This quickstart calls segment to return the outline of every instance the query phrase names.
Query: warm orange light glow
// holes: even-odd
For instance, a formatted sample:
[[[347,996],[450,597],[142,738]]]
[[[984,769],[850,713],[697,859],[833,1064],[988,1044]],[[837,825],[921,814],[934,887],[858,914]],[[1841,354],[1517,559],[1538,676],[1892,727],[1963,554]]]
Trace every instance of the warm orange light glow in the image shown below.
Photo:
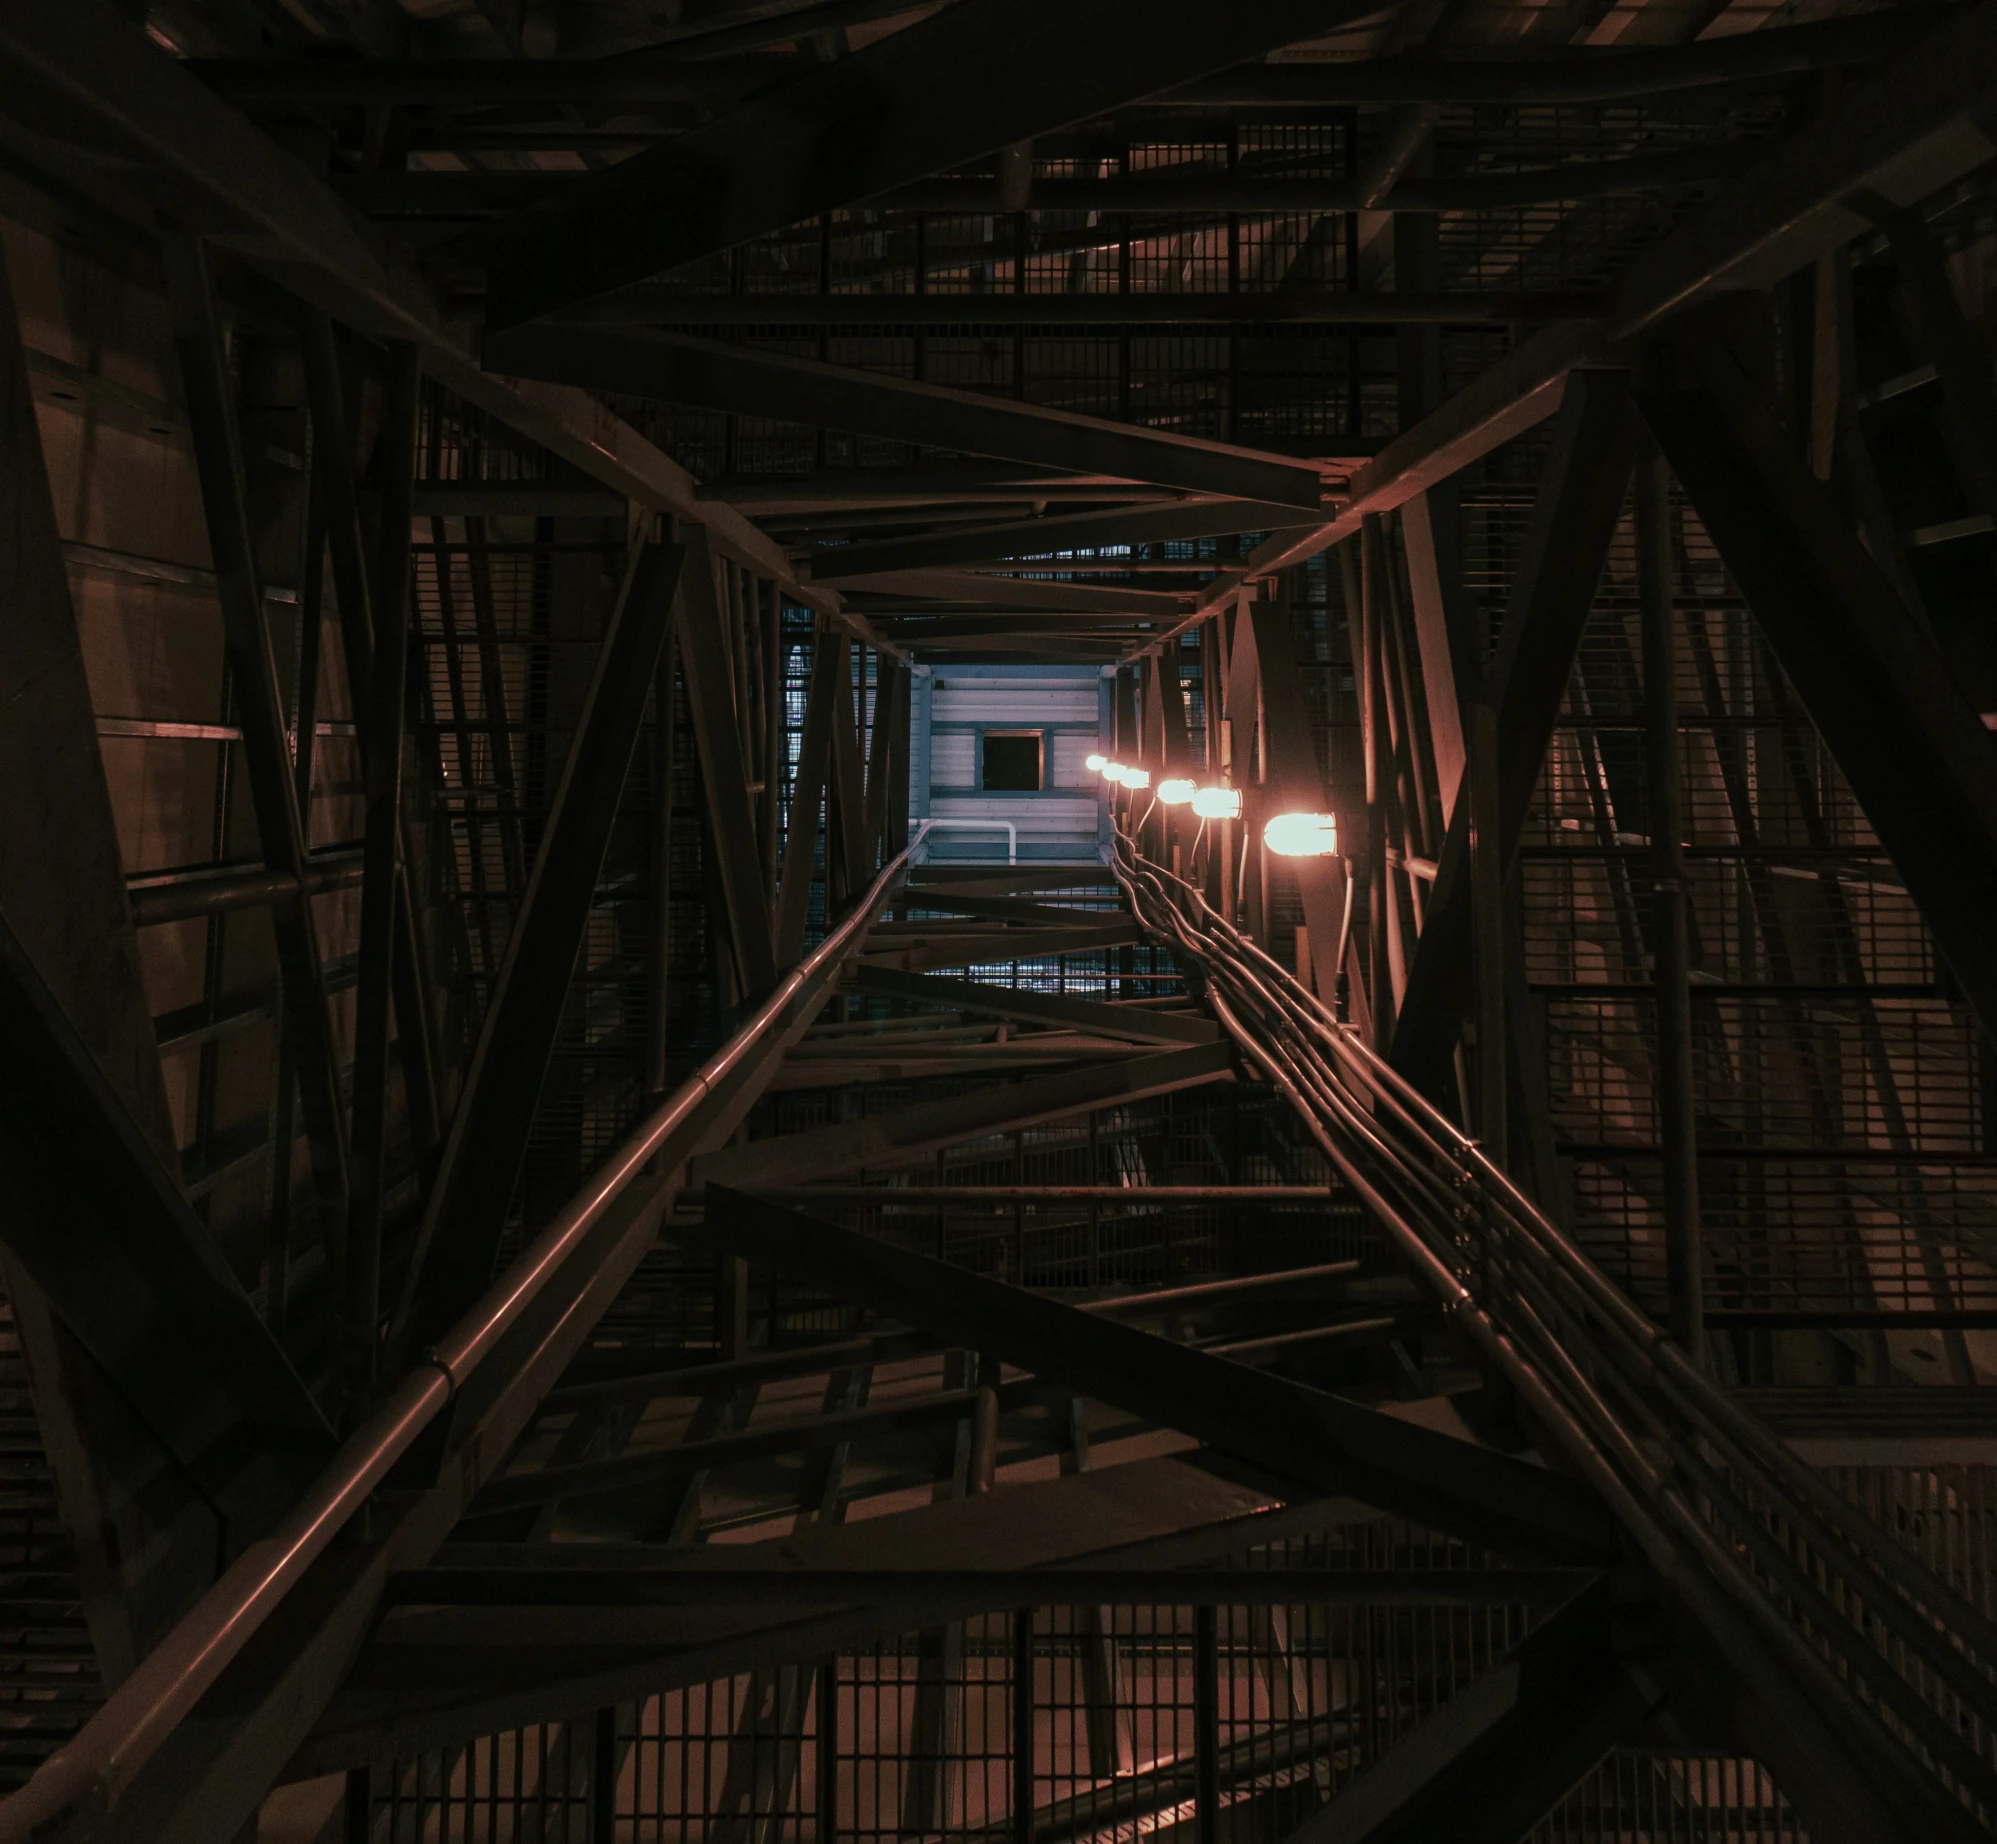
[[[1285,812],[1272,817],[1264,828],[1264,841],[1266,848],[1280,856],[1296,857],[1336,855],[1338,848],[1335,816],[1327,813],[1303,812]]]

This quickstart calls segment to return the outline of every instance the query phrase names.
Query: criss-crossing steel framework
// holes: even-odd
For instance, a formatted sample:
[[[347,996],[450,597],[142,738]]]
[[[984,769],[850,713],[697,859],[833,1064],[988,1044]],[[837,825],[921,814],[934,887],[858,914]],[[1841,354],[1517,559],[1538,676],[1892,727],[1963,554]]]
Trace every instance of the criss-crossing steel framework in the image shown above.
[[[164,0],[139,20],[70,0],[0,19],[0,492],[0,766],[1,1253],[12,1486],[0,1837],[457,1839],[1236,1838],[1982,1837],[1994,1818],[1989,1023],[1997,1014],[1997,774],[1987,734],[1997,398],[1976,284],[1990,253],[1992,5],[1715,22],[1711,9],[1487,8],[860,0],[671,8]],[[1241,793],[1233,822],[1118,793],[1104,860],[1004,862],[921,820],[919,682],[942,666],[1100,667],[1118,758]],[[1343,856],[1282,858],[1262,832],[1279,812],[1335,812]]]

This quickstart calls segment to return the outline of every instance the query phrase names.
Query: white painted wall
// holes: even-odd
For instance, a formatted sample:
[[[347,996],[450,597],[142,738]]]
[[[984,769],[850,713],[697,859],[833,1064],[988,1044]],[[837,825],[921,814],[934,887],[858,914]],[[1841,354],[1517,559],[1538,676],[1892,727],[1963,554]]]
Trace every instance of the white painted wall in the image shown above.
[[[1005,834],[988,826],[952,834],[948,821],[1012,822],[1021,859],[1092,861],[1100,856],[1101,808],[1096,779],[1083,766],[1083,759],[1098,747],[1102,682],[1095,668],[960,666],[937,665],[915,705],[915,717],[923,735],[911,752],[913,764],[927,764],[926,813],[940,828],[932,840],[932,856],[943,859],[1002,859],[1006,848]],[[978,785],[979,737],[989,730],[1039,729],[1045,734],[1047,785],[1038,793],[985,793]]]

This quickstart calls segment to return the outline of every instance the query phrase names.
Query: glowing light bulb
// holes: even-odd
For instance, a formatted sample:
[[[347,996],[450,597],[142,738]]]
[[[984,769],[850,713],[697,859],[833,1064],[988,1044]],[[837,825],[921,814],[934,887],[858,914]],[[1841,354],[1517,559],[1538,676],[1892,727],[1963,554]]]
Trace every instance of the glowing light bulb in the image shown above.
[[[1197,789],[1192,796],[1193,813],[1204,820],[1233,819],[1240,816],[1242,809],[1242,793],[1238,790],[1216,784]]]
[[[1100,773],[1105,770],[1108,765],[1108,758],[1098,752],[1089,754],[1084,761],[1084,766],[1087,771],[1093,773]]]
[[[1122,785],[1134,791],[1150,787],[1151,777],[1149,771],[1142,768],[1125,767],[1122,777]]]
[[[1294,857],[1335,855],[1338,849],[1335,815],[1300,811],[1277,814],[1268,821],[1264,830],[1264,843],[1269,850],[1281,856]]]
[[[1163,803],[1169,805],[1187,804],[1194,799],[1197,791],[1196,783],[1190,778],[1181,776],[1167,777],[1158,784],[1157,797]]]
[[[1124,765],[1112,759],[1106,763],[1101,772],[1104,778],[1113,784],[1121,785],[1127,771]]]

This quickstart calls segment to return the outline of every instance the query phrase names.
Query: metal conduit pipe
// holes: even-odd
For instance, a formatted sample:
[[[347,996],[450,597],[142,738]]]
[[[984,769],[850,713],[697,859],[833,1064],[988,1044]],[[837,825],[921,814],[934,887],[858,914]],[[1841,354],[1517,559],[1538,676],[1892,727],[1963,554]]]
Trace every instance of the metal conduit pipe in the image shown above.
[[[438,1415],[625,1191],[663,1151],[680,1163],[692,1147],[683,1143],[708,1100],[753,1053],[809,1019],[793,1019],[792,1006],[809,987],[828,987],[922,851],[928,827],[924,821],[906,849],[882,870],[860,904],[776,988],[733,1038],[635,1131],[515,1263],[346,1441],[321,1479],[268,1535],[249,1545],[71,1741],[46,1761],[24,1788],[0,1804],[0,1844],[24,1844],[113,1809],[134,1778]]]
[[[1760,1518],[1803,1538],[1883,1627],[1971,1713],[1988,1706],[1993,1687],[1992,1623],[1817,1478],[1771,1433],[1722,1393],[1470,1140],[1294,984],[1287,971],[1208,908],[1197,889],[1140,857],[1127,838],[1113,866],[1138,916],[1203,966],[1213,1008],[1247,1055],[1289,1099],[1323,1150],[1439,1293],[1450,1316],[1522,1394],[1567,1456],[1614,1507],[1650,1561],[1755,1682],[1793,1709],[1799,1689],[1820,1738],[1893,1762],[1902,1785],[1939,1801],[1930,1814],[1951,1822],[1962,1794],[1989,1805],[1997,1782],[1991,1761],[1958,1735],[1954,1716],[1881,1650],[1812,1580],[1814,1565],[1792,1555]],[[1741,1554],[1743,1543],[1772,1579],[1810,1587],[1808,1618],[1778,1597]],[[1700,1457],[1705,1447],[1754,1477],[1752,1504]],[[1481,1268],[1509,1325],[1501,1326],[1465,1285]],[[1916,1743],[1912,1757],[1888,1735],[1887,1717]],[[1739,1527],[1724,1541],[1714,1513]],[[1388,1190],[1408,1193],[1405,1213],[1389,1200]],[[1378,1183],[1360,1164],[1379,1161]]]
[[[299,881],[288,873],[268,870],[260,866],[223,866],[133,879],[126,885],[136,926],[143,927],[200,918],[225,911],[271,905],[296,895]],[[358,884],[362,877],[362,854],[358,849],[316,853],[307,861],[306,888],[311,895]]]

